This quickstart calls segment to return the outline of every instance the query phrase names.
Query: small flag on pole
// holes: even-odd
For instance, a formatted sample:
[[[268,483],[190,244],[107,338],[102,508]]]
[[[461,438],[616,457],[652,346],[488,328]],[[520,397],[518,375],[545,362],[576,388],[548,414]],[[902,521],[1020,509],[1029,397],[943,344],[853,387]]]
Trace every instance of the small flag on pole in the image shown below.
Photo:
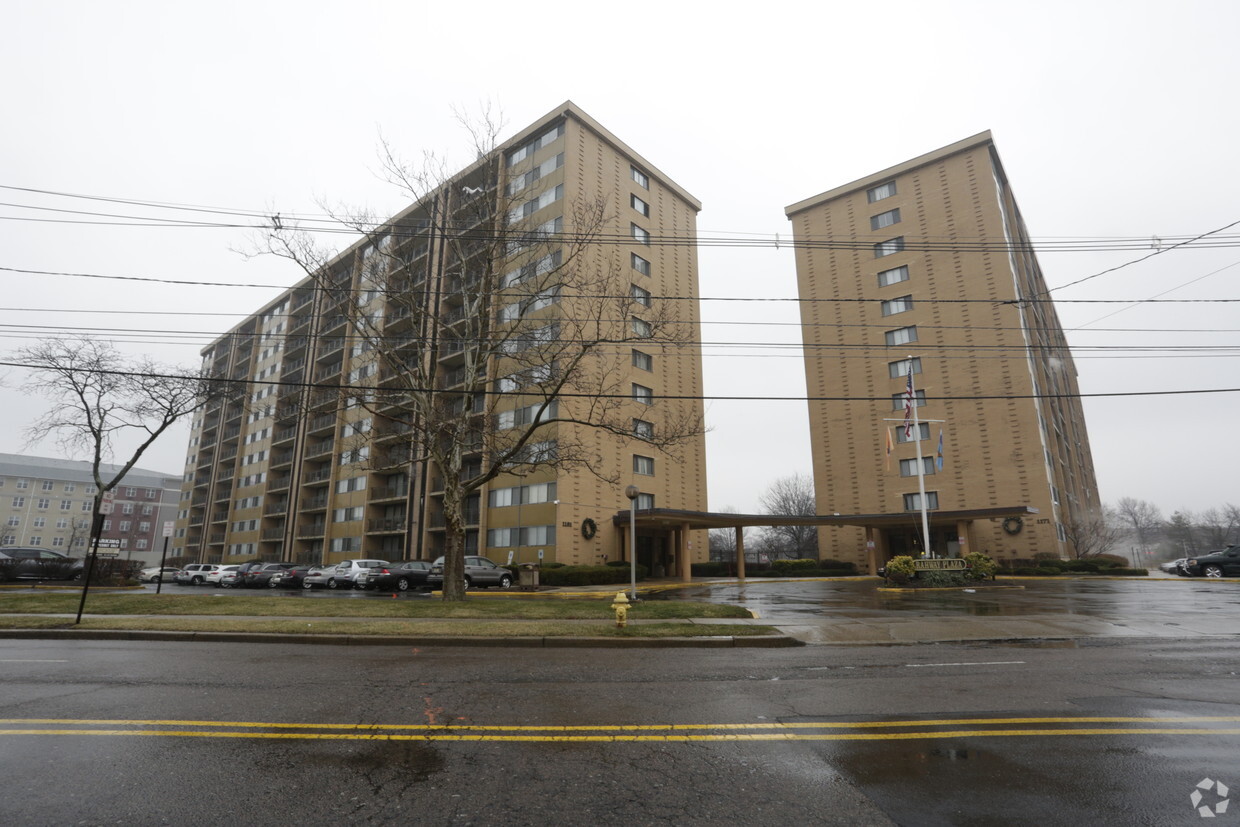
[[[908,370],[905,397],[904,422],[904,435],[906,440],[912,438],[913,424],[914,391],[913,384],[913,363],[910,358]]]
[[[889,470],[890,466],[890,457],[894,449],[894,445],[890,428],[884,428],[886,437],[886,450],[885,469]]]
[[[938,439],[936,462],[936,470],[942,470],[944,458],[943,451],[943,431],[941,427]]]

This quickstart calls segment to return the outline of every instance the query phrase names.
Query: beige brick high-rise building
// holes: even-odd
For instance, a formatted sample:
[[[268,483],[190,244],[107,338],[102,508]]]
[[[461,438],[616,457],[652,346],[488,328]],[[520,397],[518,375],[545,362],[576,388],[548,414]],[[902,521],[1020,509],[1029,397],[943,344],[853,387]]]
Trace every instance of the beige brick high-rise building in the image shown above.
[[[706,504],[705,445],[700,432],[679,444],[671,458],[655,449],[660,437],[687,421],[700,421],[702,388],[695,237],[698,201],[573,104],[565,103],[459,173],[448,176],[406,210],[368,230],[362,241],[313,269],[314,273],[203,350],[204,367],[248,385],[244,397],[211,405],[194,420],[175,542],[182,554],[211,563],[261,559],[332,563],[351,558],[433,559],[444,552],[444,489],[457,477],[475,476],[490,455],[513,447],[511,435],[558,414],[560,421],[540,429],[505,471],[465,501],[465,549],[500,562],[541,559],[579,565],[624,558],[617,513],[628,508],[625,486],[639,486],[638,508],[702,510]],[[423,384],[436,389],[432,402],[477,425],[477,441],[466,444],[457,476],[425,459],[406,439],[426,419],[400,395]],[[688,555],[704,559],[707,543],[676,527],[642,532],[637,557],[652,568],[688,572]],[[593,393],[564,393],[544,408],[548,388],[573,357],[570,348],[554,348],[574,336],[604,340],[595,350]],[[588,461],[560,468],[541,461],[569,447]],[[569,420],[595,422],[604,416],[624,427],[600,431]],[[675,327],[687,344],[669,344],[652,331]],[[571,265],[578,281],[561,283],[551,276]],[[479,362],[475,352],[499,340],[503,343]],[[484,247],[499,243],[503,253],[487,255]],[[578,236],[594,217],[590,240]],[[621,295],[591,295],[604,287]]]
[[[866,528],[823,528],[820,535],[821,554],[874,565],[896,554],[922,552],[917,462],[923,465],[933,553],[943,555],[982,550],[1000,558],[1031,557],[1039,551],[1072,557],[1071,530],[1098,512],[1100,504],[1072,358],[1023,222],[989,131],[791,205],[785,212],[793,224],[803,325],[817,509],[820,514],[875,515]],[[920,442],[900,424],[910,359],[919,405]],[[942,468],[936,461],[942,433]]]

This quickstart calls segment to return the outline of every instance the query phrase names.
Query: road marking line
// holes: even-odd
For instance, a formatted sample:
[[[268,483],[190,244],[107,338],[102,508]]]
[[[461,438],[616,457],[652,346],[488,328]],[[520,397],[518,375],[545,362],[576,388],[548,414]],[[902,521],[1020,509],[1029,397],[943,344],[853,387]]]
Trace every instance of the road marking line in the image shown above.
[[[905,664],[904,666],[910,668],[939,667],[951,667],[981,665],[1022,665],[1027,662],[1021,661],[994,661],[992,662],[967,662],[945,663],[919,664]]]
[[[1240,723],[1240,716],[1142,717],[1113,717],[1083,716],[1079,717],[1035,717],[893,720],[853,722],[785,722],[714,724],[534,725],[426,724],[354,724],[117,719],[0,718],[0,725],[146,726],[160,726],[247,729],[306,730],[344,730],[371,732],[380,730],[434,732],[520,732],[547,733],[594,732],[667,732],[718,730],[880,729],[922,727],[1069,724],[1165,724]]]
[[[160,730],[86,730],[64,729],[34,730],[0,730],[0,736],[43,735],[87,735],[302,740],[462,742],[539,742],[552,743],[575,742],[708,742],[773,741],[854,741],[939,739],[943,738],[1132,735],[1240,735],[1240,729],[1152,728],[1126,728],[1122,729],[990,730],[964,730],[886,733],[833,733],[811,734],[786,733],[692,735],[452,735],[363,733],[263,733]]]
[[[70,662],[66,659],[0,659],[0,663],[65,663]]]

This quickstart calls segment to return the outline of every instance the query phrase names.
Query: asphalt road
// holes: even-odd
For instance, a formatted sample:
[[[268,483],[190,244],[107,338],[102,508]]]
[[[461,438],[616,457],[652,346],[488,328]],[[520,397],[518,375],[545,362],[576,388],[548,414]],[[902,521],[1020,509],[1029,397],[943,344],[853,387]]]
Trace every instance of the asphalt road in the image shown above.
[[[1240,791],[1240,640],[1125,640],[1054,644],[809,647],[787,650],[603,650],[407,649],[353,647],[0,640],[1,824],[600,824],[1199,824],[1190,795],[1206,777]],[[1212,785],[1198,805],[1213,807],[1223,799]],[[1240,819],[1239,805],[1216,823]]]

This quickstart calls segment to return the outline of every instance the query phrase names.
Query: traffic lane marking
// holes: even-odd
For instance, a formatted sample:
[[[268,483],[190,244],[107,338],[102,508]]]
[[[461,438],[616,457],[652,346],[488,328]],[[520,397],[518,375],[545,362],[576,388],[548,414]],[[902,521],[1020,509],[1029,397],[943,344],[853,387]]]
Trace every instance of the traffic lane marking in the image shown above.
[[[1221,729],[1174,728],[1123,728],[1119,729],[1021,729],[999,730],[929,730],[912,732],[836,733],[805,734],[801,733],[733,733],[690,735],[566,735],[544,734],[510,735],[488,734],[402,734],[369,732],[347,733],[273,732],[250,732],[136,729],[128,730],[72,729],[24,730],[0,730],[0,736],[43,735],[136,736],[249,739],[369,741],[476,742],[540,742],[551,743],[574,742],[742,742],[783,741],[787,742],[832,741],[930,740],[944,738],[1134,735],[1240,735],[1240,728]]]

